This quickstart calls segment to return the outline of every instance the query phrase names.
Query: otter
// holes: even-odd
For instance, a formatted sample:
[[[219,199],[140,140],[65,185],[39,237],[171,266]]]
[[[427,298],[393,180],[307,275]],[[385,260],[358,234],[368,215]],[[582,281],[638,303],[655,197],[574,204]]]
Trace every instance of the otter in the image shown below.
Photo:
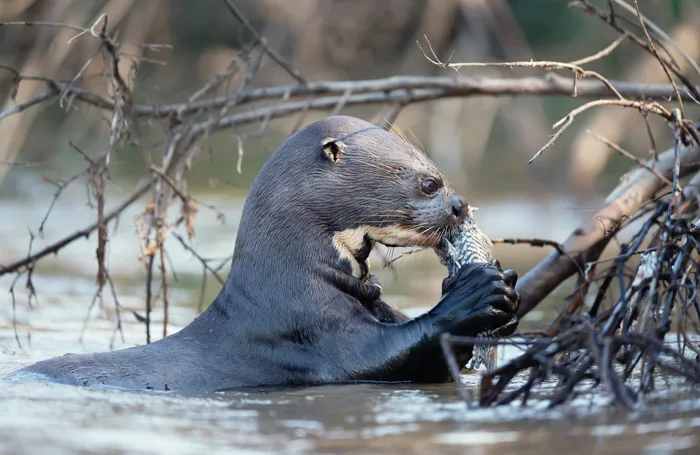
[[[369,273],[368,256],[376,243],[392,246],[438,247],[444,234],[460,224],[469,209],[465,200],[455,193],[447,179],[422,151],[390,132],[362,120],[345,116],[332,116],[307,126],[288,138],[265,163],[255,179],[246,198],[230,268],[225,284],[208,308],[183,329],[153,343],[108,352],[84,354],[70,354],[42,361],[13,372],[5,379],[46,381],[80,386],[197,393],[249,387],[309,385],[361,382],[443,382],[453,380],[441,351],[440,338],[443,333],[472,336],[486,329],[501,335],[513,334],[518,322],[516,312],[519,298],[514,288],[514,275],[485,264],[467,264],[452,278],[443,282],[443,293],[436,305],[420,316],[409,319],[384,302],[376,278]],[[468,361],[472,351],[466,348],[457,354],[462,367]]]

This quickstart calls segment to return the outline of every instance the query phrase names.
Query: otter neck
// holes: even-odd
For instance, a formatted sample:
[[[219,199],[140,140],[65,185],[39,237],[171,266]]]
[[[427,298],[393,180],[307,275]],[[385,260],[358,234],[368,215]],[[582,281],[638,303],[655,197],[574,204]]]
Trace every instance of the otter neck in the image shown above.
[[[333,291],[348,294],[360,300],[379,298],[379,289],[360,280],[368,275],[367,258],[373,245],[368,239],[351,230],[341,232],[333,231],[311,215],[301,216],[297,213],[277,213],[274,219],[263,217],[247,216],[243,214],[243,222],[239,228],[231,269],[225,287],[233,285],[233,289],[244,289],[253,301],[257,298],[253,293],[270,277],[274,277],[277,286],[283,286],[287,291],[286,296],[307,298],[309,286],[324,286],[326,292],[314,293],[319,298],[331,298]]]

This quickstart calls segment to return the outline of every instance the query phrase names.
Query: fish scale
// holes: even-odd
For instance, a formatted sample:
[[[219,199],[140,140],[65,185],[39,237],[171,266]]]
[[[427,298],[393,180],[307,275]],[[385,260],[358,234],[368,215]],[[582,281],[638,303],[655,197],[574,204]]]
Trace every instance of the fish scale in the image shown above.
[[[442,263],[446,266],[450,278],[454,277],[463,265],[474,263],[484,263],[491,264],[493,260],[491,253],[491,243],[486,235],[478,228],[473,215],[477,208],[471,208],[460,228],[445,237],[444,246],[438,253]],[[497,349],[496,345],[476,345],[473,350],[473,355],[469,369],[475,369],[482,365],[489,371],[496,367]],[[485,331],[478,334],[476,338],[492,338],[491,331]]]

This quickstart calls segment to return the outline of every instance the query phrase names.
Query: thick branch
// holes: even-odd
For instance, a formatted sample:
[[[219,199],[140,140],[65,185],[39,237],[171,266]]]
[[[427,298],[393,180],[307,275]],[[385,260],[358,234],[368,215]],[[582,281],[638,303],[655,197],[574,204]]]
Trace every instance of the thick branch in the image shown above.
[[[564,86],[552,85],[550,80],[525,78],[508,80],[509,84],[503,84],[504,79],[488,79],[478,80],[474,79],[460,80],[461,84],[446,84],[449,88],[404,89],[400,88],[383,90],[348,96],[344,95],[320,98],[304,101],[283,103],[238,113],[193,125],[191,132],[196,136],[203,134],[210,134],[218,130],[240,125],[287,116],[304,110],[328,110],[342,102],[345,106],[379,104],[400,104],[404,106],[415,103],[453,97],[463,97],[480,95],[505,96],[532,94],[558,93],[554,90],[557,86],[560,94],[567,93]],[[599,84],[595,96],[608,96],[607,88]],[[667,96],[674,92],[672,86],[663,84]],[[579,84],[579,95],[581,95],[581,88]],[[571,80],[565,79],[565,84]],[[593,97],[593,91],[588,93]],[[636,104],[630,101],[630,105]]]
[[[626,218],[630,217],[667,184],[656,175],[645,168],[637,168],[625,176],[622,182],[606,199],[602,207],[592,216],[579,225],[561,246],[568,255],[555,251],[520,279],[516,287],[521,296],[519,316],[523,317],[539,303],[562,282],[584,267],[586,262],[593,261],[598,258]],[[700,148],[696,146],[681,146],[679,178],[700,169]],[[673,178],[674,162],[674,150],[670,149],[659,155],[658,160],[650,160],[645,163],[667,179]]]
[[[573,79],[563,77],[489,78],[467,77],[434,77],[397,76],[389,78],[354,81],[330,81],[310,82],[306,85],[291,85],[252,89],[227,97],[221,97],[188,104],[181,113],[190,114],[203,110],[221,108],[238,96],[238,104],[277,99],[306,98],[313,96],[326,96],[333,95],[339,98],[330,104],[334,107],[346,93],[351,93],[353,98],[361,94],[370,94],[369,98],[382,102],[397,101],[418,102],[450,97],[462,97],[482,95],[490,96],[545,95],[561,95],[570,96],[573,92]],[[624,97],[666,100],[675,93],[671,84],[647,84],[618,81],[609,81]],[[577,81],[577,96],[585,98],[610,98],[611,94],[608,88],[598,81]],[[182,104],[155,106],[135,105],[133,111],[136,115],[160,118],[172,115],[184,106]],[[684,99],[692,100],[684,89],[681,94]]]
[[[221,108],[235,101],[239,105],[260,101],[299,98],[307,99],[314,96],[334,96],[320,104],[313,104],[311,108],[326,109],[334,107],[342,101],[349,104],[400,102],[413,103],[453,97],[486,96],[551,95],[571,96],[574,88],[573,79],[551,75],[547,77],[503,78],[398,76],[381,79],[336,82],[332,81],[310,82],[306,85],[290,85],[251,89],[226,97],[220,97],[189,103],[154,105],[134,104],[130,114],[142,117],[161,118],[189,115],[205,110]],[[65,91],[65,96],[103,109],[112,110],[114,106],[111,100],[80,88],[49,80],[44,80],[49,87],[48,91],[34,99],[30,105],[36,104],[50,97],[51,92],[57,95]],[[664,101],[669,99],[675,92],[671,84],[649,84],[618,81],[610,81],[617,91],[625,97]],[[578,98],[613,98],[609,89],[598,80],[577,81],[576,94]],[[290,114],[306,108],[306,101],[290,110],[285,104],[280,105],[281,112],[273,117]],[[681,89],[681,98],[692,101],[686,89]],[[0,113],[0,118],[9,115],[8,111]],[[258,116],[249,121],[259,120]]]

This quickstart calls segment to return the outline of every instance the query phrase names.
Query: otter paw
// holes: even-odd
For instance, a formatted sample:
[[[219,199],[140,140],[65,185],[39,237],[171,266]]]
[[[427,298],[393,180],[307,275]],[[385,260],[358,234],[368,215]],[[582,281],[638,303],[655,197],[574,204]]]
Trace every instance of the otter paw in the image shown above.
[[[449,320],[447,331],[456,335],[472,336],[485,331],[491,331],[497,336],[506,336],[512,334],[518,326],[518,320],[516,315],[520,297],[514,288],[518,275],[513,271],[502,271],[493,266],[480,263],[464,265],[453,278],[443,283],[443,297],[435,310],[435,316]]]

